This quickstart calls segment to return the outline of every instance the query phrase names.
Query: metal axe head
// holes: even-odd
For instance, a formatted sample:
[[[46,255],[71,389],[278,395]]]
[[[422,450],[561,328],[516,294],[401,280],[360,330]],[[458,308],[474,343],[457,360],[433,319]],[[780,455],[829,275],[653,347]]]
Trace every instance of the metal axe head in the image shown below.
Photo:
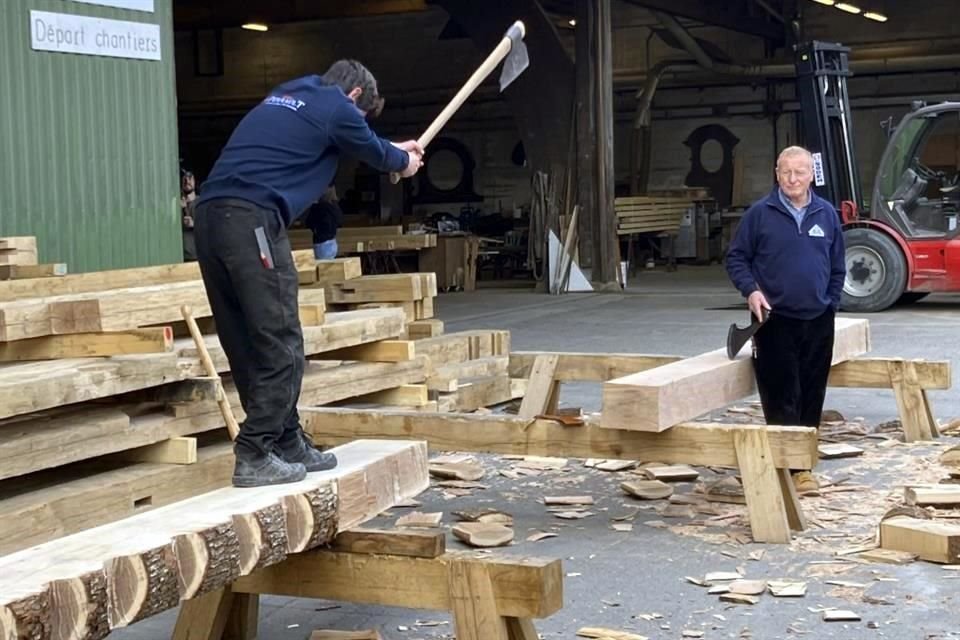
[[[527,49],[523,39],[525,35],[525,27],[522,21],[517,21],[506,31],[505,38],[511,39],[511,49],[504,60],[499,80],[501,92],[515,80],[529,65],[529,58]]]
[[[729,326],[726,346],[728,358],[734,360],[744,345],[760,328],[765,323],[769,316],[768,310],[763,309],[763,321],[758,321],[756,317],[751,314],[751,323],[747,327],[741,328],[734,323]]]

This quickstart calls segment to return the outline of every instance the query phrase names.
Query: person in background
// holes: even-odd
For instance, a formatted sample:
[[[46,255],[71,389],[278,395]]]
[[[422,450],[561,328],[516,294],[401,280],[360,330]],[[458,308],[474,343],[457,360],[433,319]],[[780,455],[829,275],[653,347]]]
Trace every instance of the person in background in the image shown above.
[[[196,261],[196,247],[194,233],[194,211],[196,198],[194,173],[181,169],[181,189],[180,200],[182,235],[183,249],[183,262]]]
[[[314,255],[317,260],[326,260],[336,258],[338,251],[336,237],[337,231],[342,224],[343,213],[337,201],[335,186],[327,189],[322,198],[312,205],[306,215],[304,221],[305,226],[312,231],[313,237]]]
[[[747,301],[751,313],[759,319],[769,313],[767,321],[754,335],[754,372],[766,422],[772,425],[819,427],[833,353],[835,314],[839,307],[846,272],[844,240],[838,214],[832,204],[815,194],[810,187],[814,176],[813,158],[809,150],[793,146],[782,150],[776,165],[777,187],[745,213],[726,257],[726,266],[730,279]],[[819,489],[819,483],[808,470],[793,473],[794,482],[799,492]]]

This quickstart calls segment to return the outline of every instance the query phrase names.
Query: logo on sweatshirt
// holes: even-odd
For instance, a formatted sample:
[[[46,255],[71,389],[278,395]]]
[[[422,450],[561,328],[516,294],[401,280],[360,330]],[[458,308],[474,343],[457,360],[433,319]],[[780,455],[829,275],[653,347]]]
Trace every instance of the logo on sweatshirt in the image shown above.
[[[271,95],[264,99],[263,103],[267,105],[276,106],[280,106],[296,112],[301,108],[307,104],[303,101],[288,95],[276,96],[278,95]]]
[[[818,225],[816,224],[809,230],[808,235],[811,237],[824,237],[825,235],[823,229]]]

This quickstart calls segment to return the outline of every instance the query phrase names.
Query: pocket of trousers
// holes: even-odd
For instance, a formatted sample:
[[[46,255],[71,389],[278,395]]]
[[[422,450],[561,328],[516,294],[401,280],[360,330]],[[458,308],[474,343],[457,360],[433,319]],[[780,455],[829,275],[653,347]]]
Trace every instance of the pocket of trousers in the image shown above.
[[[258,247],[260,259],[264,267],[268,269],[274,269],[274,261],[271,249],[263,226],[254,228],[254,232]]]

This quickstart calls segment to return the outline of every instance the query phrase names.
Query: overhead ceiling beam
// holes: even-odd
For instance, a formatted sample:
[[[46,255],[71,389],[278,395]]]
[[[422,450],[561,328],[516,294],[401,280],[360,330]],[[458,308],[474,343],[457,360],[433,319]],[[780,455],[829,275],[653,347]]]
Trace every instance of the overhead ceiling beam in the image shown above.
[[[633,5],[656,10],[751,35],[771,40],[782,41],[785,35],[783,26],[770,21],[745,14],[742,4],[727,2],[708,2],[701,0],[623,0]]]

